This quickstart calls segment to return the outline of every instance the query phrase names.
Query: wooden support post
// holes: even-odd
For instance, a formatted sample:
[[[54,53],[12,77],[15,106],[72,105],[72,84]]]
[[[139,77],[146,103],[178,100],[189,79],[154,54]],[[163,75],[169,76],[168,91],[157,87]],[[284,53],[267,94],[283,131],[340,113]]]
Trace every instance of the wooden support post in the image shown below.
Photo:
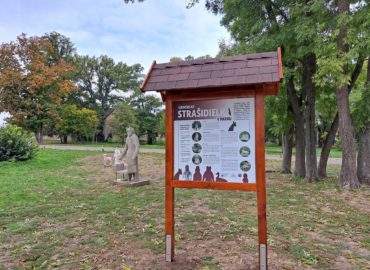
[[[258,222],[259,255],[259,270],[268,270],[267,259],[267,230],[266,207],[266,190],[265,167],[265,157],[264,124],[264,97],[262,93],[260,94],[256,94],[255,111],[256,114],[255,119],[256,149],[256,167],[257,189]]]
[[[166,211],[165,216],[166,214],[165,235],[165,245],[166,253],[165,251],[166,256],[165,257],[166,261],[169,262],[173,261],[174,255],[174,188],[167,185],[167,182],[166,185],[166,206],[165,204]]]
[[[166,171],[165,175],[166,179],[165,186],[165,250],[166,248],[165,257],[166,261],[169,262],[173,261],[174,255],[174,198],[173,175],[174,175],[173,170],[173,113],[172,100],[170,94],[166,98],[166,162]]]

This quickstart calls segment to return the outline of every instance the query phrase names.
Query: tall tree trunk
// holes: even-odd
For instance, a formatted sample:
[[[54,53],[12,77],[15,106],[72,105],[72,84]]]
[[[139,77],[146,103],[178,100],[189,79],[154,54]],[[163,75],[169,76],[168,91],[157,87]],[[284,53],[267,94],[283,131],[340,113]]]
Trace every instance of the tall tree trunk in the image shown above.
[[[40,125],[35,133],[35,137],[39,145],[42,144],[43,144],[43,126],[41,123]]]
[[[305,177],[305,151],[304,120],[302,110],[302,103],[297,95],[294,85],[293,77],[289,77],[287,83],[288,99],[291,107],[293,111],[293,116],[295,127],[295,137],[296,155],[294,175],[301,177]]]
[[[369,184],[370,186],[370,122],[368,122],[367,125],[366,129],[362,132],[361,133],[359,137],[359,147],[357,163],[357,174],[360,182],[365,184]]]
[[[338,186],[346,188],[351,189],[359,187],[360,184],[357,176],[356,169],[356,153],[354,131],[354,127],[350,116],[349,103],[349,98],[348,87],[345,86],[337,89],[336,94],[337,98],[339,121],[339,127],[340,135],[342,142],[342,166]]]
[[[336,91],[336,96],[338,108],[340,137],[342,141],[342,151],[343,153],[341,170],[338,185],[341,187],[351,189],[358,188],[360,185],[357,175],[356,166],[356,154],[354,130],[353,122],[350,115],[349,98],[349,89],[348,85],[343,85],[345,86],[338,87]],[[338,46],[343,53],[348,52],[348,46],[345,42],[347,27],[343,25],[339,28],[338,42]],[[338,0],[338,11],[340,15],[349,12],[349,0]],[[345,65],[342,72],[344,77],[348,75],[348,66]]]
[[[327,136],[324,142],[321,153],[320,158],[318,169],[318,176],[319,178],[323,178],[327,176],[326,170],[327,168],[327,164],[330,152],[335,140],[335,136],[338,130],[339,122],[338,111],[331,125],[331,127]],[[357,61],[356,65],[352,73],[349,88],[349,93],[350,93],[354,86],[356,81],[358,78],[361,72],[365,59],[364,55],[360,54]],[[369,65],[368,66],[368,82],[369,80],[370,74]]]
[[[34,133],[37,143],[40,144],[41,144],[40,141],[40,136],[39,131],[37,131]]]
[[[303,62],[303,71],[302,88],[305,89],[306,97],[304,117],[305,117],[305,123],[306,131],[305,135],[306,159],[306,172],[305,177],[307,181],[311,182],[317,180],[317,167],[316,144],[315,114],[315,85],[313,81],[313,77],[315,73],[316,67],[316,56],[311,53],[304,57]]]
[[[359,139],[359,147],[357,163],[357,173],[359,180],[361,183],[370,184],[370,122],[368,121],[365,128],[364,129],[360,134]],[[367,71],[367,80],[365,86],[365,95],[370,95],[370,57],[368,58]]]
[[[285,173],[290,174],[291,172],[292,151],[293,147],[293,131],[294,130],[290,129],[283,135],[283,155],[282,164],[281,173]]]
[[[318,177],[321,178],[325,178],[327,175],[327,164],[332,145],[334,144],[335,140],[335,136],[338,130],[339,121],[338,114],[339,113],[337,113],[332,123],[329,131],[326,137],[321,151],[319,163],[318,168]]]

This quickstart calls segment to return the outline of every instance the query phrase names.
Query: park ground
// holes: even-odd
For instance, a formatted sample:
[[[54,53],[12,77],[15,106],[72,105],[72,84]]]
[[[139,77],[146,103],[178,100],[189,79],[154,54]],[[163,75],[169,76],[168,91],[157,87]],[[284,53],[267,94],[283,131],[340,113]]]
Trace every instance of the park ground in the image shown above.
[[[249,192],[194,190],[176,190],[176,209],[175,213],[176,249],[175,261],[171,263],[164,262],[164,153],[140,153],[140,166],[141,178],[151,180],[151,185],[138,188],[126,188],[113,185],[114,174],[111,168],[102,166],[102,152],[68,151],[41,149],[37,157],[31,161],[13,163],[7,162],[0,163],[0,269],[204,269],[256,269],[258,256],[257,249],[257,223],[256,194]],[[268,160],[267,167],[267,191],[269,263],[271,269],[370,269],[370,188],[365,186],[355,191],[340,190],[336,186],[340,165],[329,164],[329,178],[316,183],[310,183],[278,173],[279,161]]]
[[[57,140],[45,140],[43,147],[47,147],[53,149],[53,147],[56,149],[65,148],[78,149],[82,149],[85,147],[89,149],[94,148],[100,149],[104,149],[110,151],[116,147],[123,147],[122,143],[106,142],[83,142],[79,141],[75,142],[70,142],[67,144],[62,144]],[[265,148],[266,150],[266,154],[274,155],[278,155],[282,156],[282,147],[275,144],[266,144]],[[160,141],[155,144],[149,145],[150,144],[141,143],[141,149],[165,149],[165,143],[162,141]],[[332,148],[329,157],[334,158],[342,158],[342,153],[339,149]],[[317,156],[320,156],[321,148],[317,148],[316,153],[317,151]],[[293,154],[295,154],[295,148],[293,148]]]

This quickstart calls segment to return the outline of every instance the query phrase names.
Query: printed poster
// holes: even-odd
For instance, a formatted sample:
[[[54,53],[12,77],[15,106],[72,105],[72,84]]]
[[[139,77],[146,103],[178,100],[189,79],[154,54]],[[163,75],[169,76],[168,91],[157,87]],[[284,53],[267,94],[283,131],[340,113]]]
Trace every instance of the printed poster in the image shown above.
[[[236,99],[183,101],[174,103],[174,180],[217,182],[246,183],[256,183],[255,152],[255,105],[254,98],[240,98]]]

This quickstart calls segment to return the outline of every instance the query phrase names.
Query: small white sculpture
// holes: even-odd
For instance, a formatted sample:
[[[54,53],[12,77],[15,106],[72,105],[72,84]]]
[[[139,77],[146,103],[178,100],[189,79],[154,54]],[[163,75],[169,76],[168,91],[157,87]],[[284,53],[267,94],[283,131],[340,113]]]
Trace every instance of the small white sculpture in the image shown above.
[[[105,167],[111,167],[112,165],[112,157],[108,156],[106,155],[108,154],[103,154],[103,162],[105,163],[103,163]]]
[[[115,166],[116,182],[119,183],[123,181],[124,181],[125,177],[129,176],[128,175],[128,165],[124,162],[120,162],[117,164],[115,164]],[[117,176],[121,175],[122,173],[122,179],[121,179]]]
[[[114,165],[120,164],[121,163],[120,159],[121,155],[121,151],[116,147],[114,153]]]

